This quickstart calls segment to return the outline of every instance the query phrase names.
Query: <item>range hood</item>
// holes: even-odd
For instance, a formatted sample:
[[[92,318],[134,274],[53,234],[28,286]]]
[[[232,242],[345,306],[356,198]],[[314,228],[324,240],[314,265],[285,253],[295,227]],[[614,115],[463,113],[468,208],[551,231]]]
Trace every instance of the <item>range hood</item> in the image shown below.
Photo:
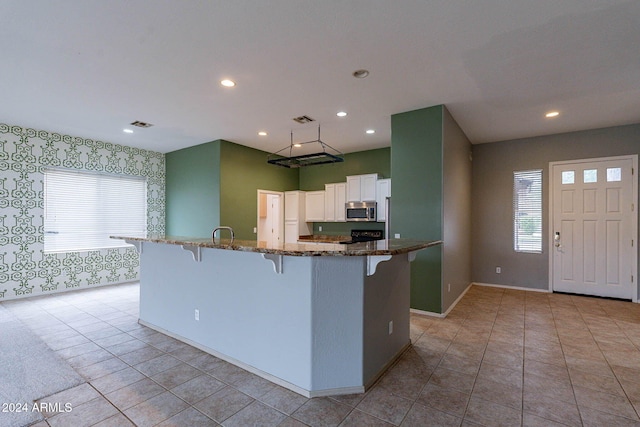
[[[315,165],[344,162],[344,155],[327,144],[321,141],[320,136],[320,126],[318,126],[318,138],[315,140],[293,144],[293,130],[291,133],[291,138],[290,145],[268,156],[267,162],[271,164],[288,168],[296,168]],[[318,144],[321,151],[313,153],[294,156],[293,154],[294,150],[308,144]],[[288,156],[285,155],[288,149]],[[332,152],[327,152],[328,148]]]

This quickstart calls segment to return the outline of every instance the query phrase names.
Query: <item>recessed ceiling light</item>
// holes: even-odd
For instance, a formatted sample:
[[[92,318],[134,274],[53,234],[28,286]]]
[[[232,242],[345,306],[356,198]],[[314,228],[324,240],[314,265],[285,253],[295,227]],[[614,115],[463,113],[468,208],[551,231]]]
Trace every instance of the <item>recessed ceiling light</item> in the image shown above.
[[[235,86],[235,82],[231,80],[227,79],[225,79],[220,82],[221,84],[222,85],[226,87],[233,87]]]
[[[545,117],[550,118],[556,117],[560,114],[559,113],[558,111],[554,111],[547,113],[545,116]]]
[[[341,111],[337,113],[338,118],[339,117],[343,117],[347,116],[347,113],[343,111]]]
[[[366,130],[366,133],[369,134],[374,134],[375,132],[375,130],[373,129],[370,129]]]
[[[258,134],[260,136],[267,136],[267,132],[263,131],[259,131]]]
[[[294,147],[299,148],[302,146],[300,143],[297,143],[293,145]]]
[[[130,129],[123,129],[123,132],[126,133],[132,134],[134,131]]]
[[[364,78],[368,76],[369,75],[369,71],[365,69],[360,69],[355,71],[351,74],[356,78]]]

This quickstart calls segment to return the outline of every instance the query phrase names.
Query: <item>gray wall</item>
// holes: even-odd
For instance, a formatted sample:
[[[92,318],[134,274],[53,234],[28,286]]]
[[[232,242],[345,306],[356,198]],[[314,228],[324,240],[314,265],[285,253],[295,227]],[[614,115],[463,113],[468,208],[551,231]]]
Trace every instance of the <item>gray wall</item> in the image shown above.
[[[470,157],[471,151],[471,145],[467,137],[446,108],[444,108],[443,117],[443,240],[442,278],[442,313],[446,311],[468,286],[471,281],[471,212],[472,164]]]
[[[549,162],[567,160],[636,154],[640,154],[640,124],[584,131],[478,145],[473,146],[472,233],[472,278],[474,282],[516,286],[537,289],[548,289],[549,258],[548,254]],[[543,254],[516,253],[513,249],[512,191],[513,170],[543,169]],[[496,265],[502,267],[502,274],[495,274]]]

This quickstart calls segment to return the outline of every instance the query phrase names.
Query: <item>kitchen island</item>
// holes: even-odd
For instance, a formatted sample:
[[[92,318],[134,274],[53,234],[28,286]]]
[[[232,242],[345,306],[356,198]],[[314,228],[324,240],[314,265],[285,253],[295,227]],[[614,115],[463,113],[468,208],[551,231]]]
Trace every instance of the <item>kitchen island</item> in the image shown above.
[[[225,239],[220,240],[167,236],[114,236],[136,246],[141,257],[140,290],[140,323],[185,342],[307,397],[364,392],[409,345],[409,287],[410,263],[416,252],[442,243],[401,239],[382,240],[351,244],[285,244],[270,246],[263,242]]]

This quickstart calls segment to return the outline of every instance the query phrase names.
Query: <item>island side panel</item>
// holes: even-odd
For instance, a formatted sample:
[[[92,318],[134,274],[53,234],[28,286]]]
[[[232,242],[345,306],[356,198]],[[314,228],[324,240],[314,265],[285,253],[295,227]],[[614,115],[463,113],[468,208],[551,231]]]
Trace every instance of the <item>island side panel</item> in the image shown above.
[[[314,390],[325,390],[326,392],[319,395],[363,392],[364,388],[362,372],[363,354],[363,291],[366,257],[354,256],[336,257],[313,257],[312,329],[313,333],[312,349],[313,365],[312,381]]]
[[[410,265],[407,254],[394,255],[390,260],[378,264],[374,275],[365,277],[364,297],[364,383],[369,386],[386,366],[394,360],[398,354],[410,344]],[[392,333],[389,333],[389,322],[393,322]]]
[[[283,274],[275,274],[272,263],[257,253],[203,248],[201,262],[194,261],[191,253],[176,245],[145,242],[141,257],[140,317],[143,321],[230,357],[306,390],[311,390],[311,257],[284,257]],[[195,309],[199,310],[199,321],[195,321]]]

